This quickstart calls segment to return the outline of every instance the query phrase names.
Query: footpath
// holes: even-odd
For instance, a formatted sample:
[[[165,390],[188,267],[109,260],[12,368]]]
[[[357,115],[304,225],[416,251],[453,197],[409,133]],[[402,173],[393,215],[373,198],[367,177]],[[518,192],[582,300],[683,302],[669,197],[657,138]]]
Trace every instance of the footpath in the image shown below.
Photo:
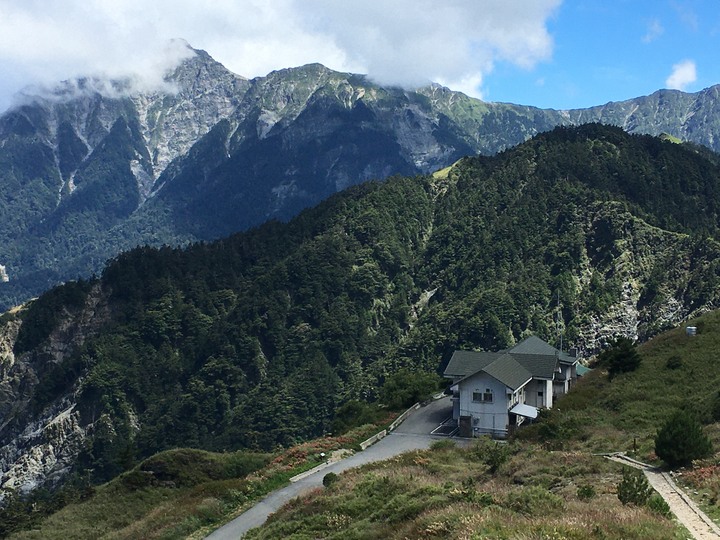
[[[720,529],[675,483],[669,474],[649,465],[633,459],[621,453],[605,455],[608,459],[639,469],[643,471],[650,484],[667,503],[679,522],[686,527],[696,540],[720,540]]]

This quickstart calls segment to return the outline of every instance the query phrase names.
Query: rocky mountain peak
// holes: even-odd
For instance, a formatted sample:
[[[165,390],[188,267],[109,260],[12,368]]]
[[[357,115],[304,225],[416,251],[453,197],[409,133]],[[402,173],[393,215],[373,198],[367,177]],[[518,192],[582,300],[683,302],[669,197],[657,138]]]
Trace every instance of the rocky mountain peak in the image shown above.
[[[187,58],[166,77],[167,81],[176,87],[177,93],[155,92],[135,95],[131,98],[136,110],[153,161],[154,175],[156,179],[171,161],[187,152],[194,143],[208,132],[219,121],[229,116],[238,105],[250,86],[248,80],[231,72],[204,51],[192,49],[194,54]]]

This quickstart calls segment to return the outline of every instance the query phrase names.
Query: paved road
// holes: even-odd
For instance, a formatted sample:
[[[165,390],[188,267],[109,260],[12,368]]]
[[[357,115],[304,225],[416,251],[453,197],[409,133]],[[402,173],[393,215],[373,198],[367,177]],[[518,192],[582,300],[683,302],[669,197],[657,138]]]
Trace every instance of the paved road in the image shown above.
[[[450,399],[446,397],[435,401],[413,412],[394,432],[365,450],[335,463],[315,473],[285,487],[275,491],[232,521],[210,534],[207,540],[238,540],[248,531],[263,524],[272,512],[276,512],[287,502],[309,491],[322,485],[323,477],[330,472],[337,473],[372,462],[388,459],[404,452],[429,448],[433,441],[444,438],[428,434],[452,413]]]
[[[629,458],[622,454],[613,454],[607,458],[633,467],[643,471],[650,484],[665,500],[673,513],[677,518],[688,530],[696,540],[717,540],[720,536],[720,528],[703,512],[697,506],[675,483],[668,474],[644,463]]]

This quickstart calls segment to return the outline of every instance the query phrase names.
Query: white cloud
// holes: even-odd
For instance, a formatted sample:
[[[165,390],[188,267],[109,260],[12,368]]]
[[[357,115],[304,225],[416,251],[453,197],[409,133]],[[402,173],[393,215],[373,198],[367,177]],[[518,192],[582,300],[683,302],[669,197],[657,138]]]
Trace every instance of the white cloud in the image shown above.
[[[665,83],[667,88],[681,90],[685,90],[686,88],[697,80],[697,74],[695,61],[690,60],[685,60],[674,65],[673,66],[671,75],[667,78]]]
[[[240,75],[252,77],[267,74],[270,70],[316,62],[341,70],[367,73],[385,84],[416,85],[440,78],[449,85],[462,84],[479,94],[478,84],[497,62],[502,61],[529,68],[551,57],[553,42],[545,24],[558,8],[562,0],[444,0],[396,0],[392,3],[375,0],[349,3],[330,0],[217,0],[211,3],[199,3],[194,0],[66,0],[57,3],[44,0],[0,0],[0,74],[0,108],[7,105],[9,94],[30,83],[51,84],[59,80],[88,75],[117,76],[134,74],[138,80],[158,83],[158,69],[178,60],[177,51],[165,51],[169,39],[184,38],[194,47],[207,50],[212,56]]]
[[[647,27],[646,33],[641,40],[645,43],[650,43],[656,40],[663,34],[665,30],[661,23],[658,19],[654,19],[648,22]]]

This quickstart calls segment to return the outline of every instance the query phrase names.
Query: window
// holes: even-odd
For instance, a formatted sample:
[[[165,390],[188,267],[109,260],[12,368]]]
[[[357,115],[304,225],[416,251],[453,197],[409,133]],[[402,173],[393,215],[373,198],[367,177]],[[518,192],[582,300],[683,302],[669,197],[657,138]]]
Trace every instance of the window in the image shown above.
[[[472,397],[473,402],[478,402],[493,403],[493,395],[491,389],[486,389],[484,393],[477,390],[473,392]]]
[[[541,398],[545,395],[544,394],[542,391],[538,391],[537,395],[539,395],[537,396]]]

